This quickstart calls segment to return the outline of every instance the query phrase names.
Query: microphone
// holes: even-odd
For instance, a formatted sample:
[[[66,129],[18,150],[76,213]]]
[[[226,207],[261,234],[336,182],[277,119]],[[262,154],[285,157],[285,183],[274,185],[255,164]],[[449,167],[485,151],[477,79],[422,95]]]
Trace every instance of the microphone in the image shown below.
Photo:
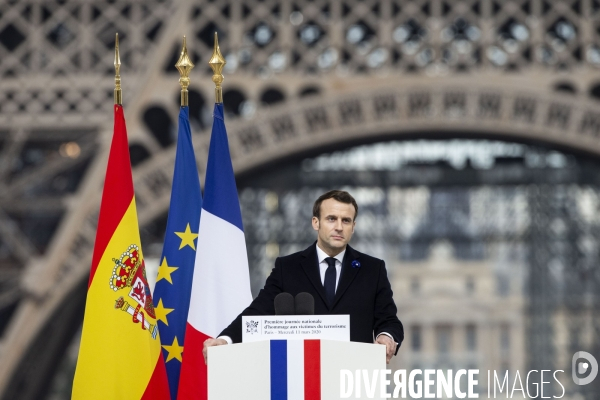
[[[294,300],[293,296],[289,293],[284,292],[277,295],[274,300],[275,315],[294,315]]]
[[[306,292],[301,292],[296,295],[295,300],[295,315],[314,315],[314,297],[310,294]]]

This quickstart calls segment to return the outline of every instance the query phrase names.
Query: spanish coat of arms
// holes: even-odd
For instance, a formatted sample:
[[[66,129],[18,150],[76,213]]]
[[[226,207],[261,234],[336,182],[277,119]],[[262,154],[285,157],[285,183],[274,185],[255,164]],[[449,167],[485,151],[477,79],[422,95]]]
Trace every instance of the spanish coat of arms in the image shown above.
[[[156,316],[149,287],[146,276],[144,260],[140,258],[140,253],[139,248],[136,244],[132,244],[122,254],[119,259],[113,258],[115,265],[110,280],[110,287],[116,292],[122,290],[128,290],[127,300],[122,296],[115,301],[115,309],[124,311],[132,316],[132,322],[137,323],[141,323],[142,330],[148,330],[152,337],[156,338],[158,331],[156,324],[152,324],[146,319],[146,315],[156,320]]]

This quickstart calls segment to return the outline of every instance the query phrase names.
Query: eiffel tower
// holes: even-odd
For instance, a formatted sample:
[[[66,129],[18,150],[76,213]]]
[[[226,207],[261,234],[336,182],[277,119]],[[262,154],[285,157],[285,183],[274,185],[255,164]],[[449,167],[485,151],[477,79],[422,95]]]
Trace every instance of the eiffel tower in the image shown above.
[[[276,163],[352,143],[370,143],[390,138],[419,137],[453,138],[460,134],[539,142],[600,156],[600,1],[596,0],[405,0],[296,0],[292,1],[258,0],[146,0],[139,2],[120,0],[8,0],[0,4],[0,238],[0,399],[34,399],[42,396],[67,345],[80,326],[103,177],[112,130],[114,32],[120,35],[124,98],[140,223],[148,231],[168,210],[180,87],[175,65],[183,35],[187,35],[189,52],[197,67],[191,74],[190,115],[200,172],[204,176],[214,90],[208,65],[214,32],[219,32],[221,49],[226,58],[224,98],[234,168],[241,177]],[[535,347],[540,359],[551,355],[552,337]],[[540,310],[549,311],[542,301]]]

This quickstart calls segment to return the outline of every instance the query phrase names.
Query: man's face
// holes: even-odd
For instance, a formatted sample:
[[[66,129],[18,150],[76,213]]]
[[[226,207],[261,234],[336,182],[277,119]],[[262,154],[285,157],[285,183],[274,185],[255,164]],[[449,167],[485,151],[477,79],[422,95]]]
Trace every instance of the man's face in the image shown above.
[[[320,210],[320,218],[312,217],[312,226],[318,233],[317,243],[324,252],[333,257],[343,251],[350,240],[354,231],[355,221],[354,222],[355,210],[353,205],[340,202],[334,199],[326,199],[321,203]]]

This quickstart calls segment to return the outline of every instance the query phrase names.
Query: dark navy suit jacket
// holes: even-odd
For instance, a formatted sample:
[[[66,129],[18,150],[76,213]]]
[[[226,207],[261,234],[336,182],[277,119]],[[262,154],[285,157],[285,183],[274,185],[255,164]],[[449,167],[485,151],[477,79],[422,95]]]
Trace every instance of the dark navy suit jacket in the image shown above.
[[[286,292],[294,296],[301,292],[309,292],[315,299],[315,315],[342,314],[350,314],[350,341],[373,343],[374,337],[383,332],[389,333],[399,345],[404,337],[403,327],[396,315],[397,309],[393,300],[391,286],[388,279],[384,261],[359,252],[348,246],[345,255],[333,305],[328,304],[324,288],[321,281],[315,243],[303,251],[276,259],[275,266],[258,296],[219,336],[229,336],[235,344],[242,341],[242,316],[261,315],[275,315],[274,299],[279,293]],[[353,260],[355,265],[360,267],[352,267]]]

